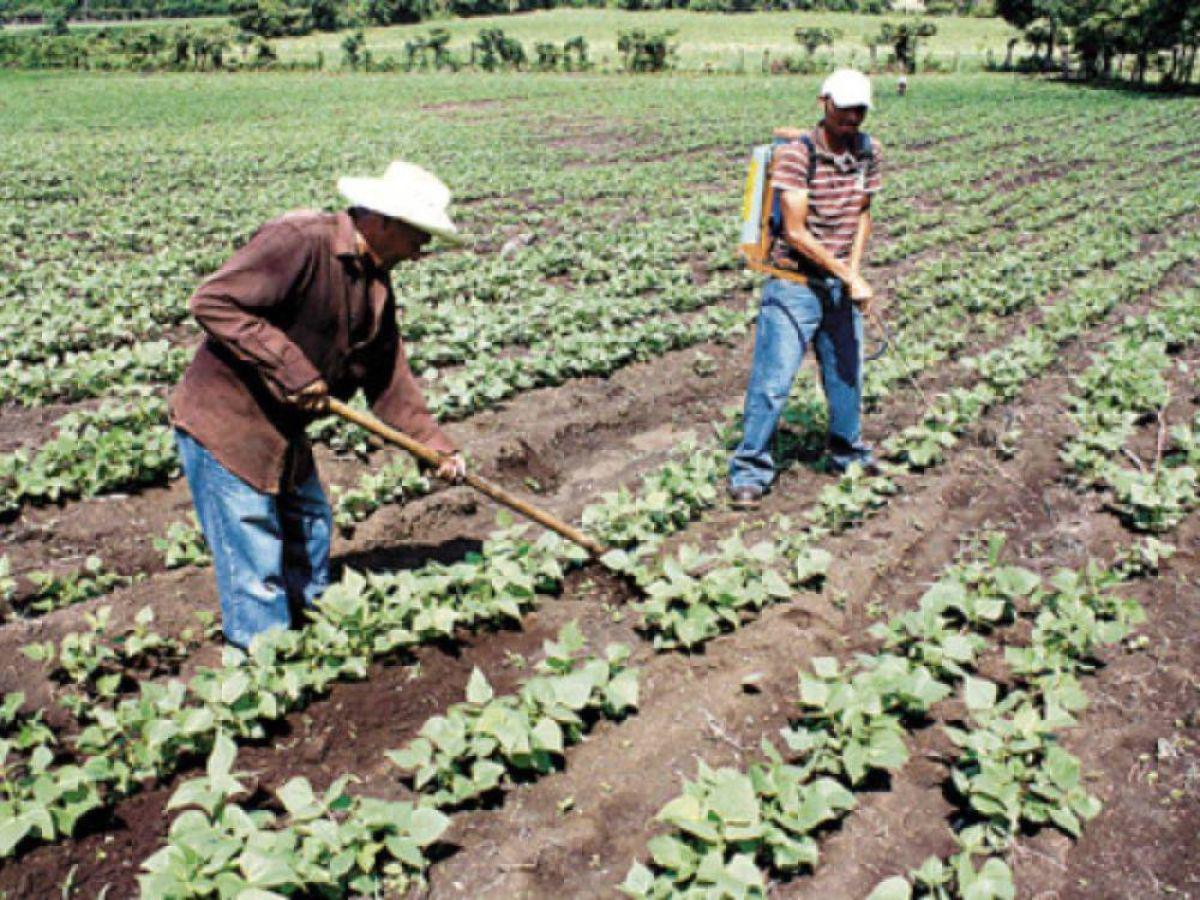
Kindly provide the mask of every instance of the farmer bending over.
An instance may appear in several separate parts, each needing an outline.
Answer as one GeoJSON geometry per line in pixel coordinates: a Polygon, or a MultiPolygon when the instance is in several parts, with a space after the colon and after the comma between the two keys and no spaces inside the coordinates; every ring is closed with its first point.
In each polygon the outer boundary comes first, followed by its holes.
{"type": "Polygon", "coordinates": [[[457,230],[445,211],[451,197],[444,183],[417,165],[394,161],[382,178],[341,178],[337,185],[352,207],[339,213],[293,212],[267,223],[194,293],[188,307],[208,335],[171,397],[171,416],[184,469],[203,532],[212,553],[226,640],[245,649],[255,636],[271,628],[290,626],[290,607],[311,604],[328,584],[332,514],[317,474],[305,427],[325,409],[328,397],[349,398],[360,386],[378,417],[447,455],[435,474],[456,482],[466,474],[464,461],[430,415],[409,366],[400,336],[389,272],[398,262],[417,259],[433,235],[457,241],[457,230]]]}
{"type": "Polygon", "coordinates": [[[751,372],[744,404],[744,436],[730,464],[729,491],[733,506],[745,509],[756,506],[776,475],[769,446],[807,347],[813,344],[819,362],[829,413],[829,448],[832,469],[843,471],[855,462],[873,470],[871,451],[861,440],[860,415],[862,384],[862,315],[869,312],[874,293],[858,271],[871,229],[870,199],[881,186],[879,144],[858,131],[871,104],[871,85],[865,74],[842,68],[826,78],[818,99],[824,114],[817,127],[775,150],[770,187],[780,198],[783,226],[772,247],[771,265],[792,277],[771,277],[764,283],[751,372]]]}

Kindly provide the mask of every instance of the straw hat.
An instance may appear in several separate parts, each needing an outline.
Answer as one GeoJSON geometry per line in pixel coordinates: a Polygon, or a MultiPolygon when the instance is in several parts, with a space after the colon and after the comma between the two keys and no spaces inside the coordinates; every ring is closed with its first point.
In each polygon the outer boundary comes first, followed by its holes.
{"type": "Polygon", "coordinates": [[[403,161],[393,161],[382,178],[360,177],[341,177],[337,183],[338,191],[353,205],[405,222],[430,234],[460,244],[467,241],[446,213],[452,195],[446,185],[432,173],[415,164],[403,161]]]}

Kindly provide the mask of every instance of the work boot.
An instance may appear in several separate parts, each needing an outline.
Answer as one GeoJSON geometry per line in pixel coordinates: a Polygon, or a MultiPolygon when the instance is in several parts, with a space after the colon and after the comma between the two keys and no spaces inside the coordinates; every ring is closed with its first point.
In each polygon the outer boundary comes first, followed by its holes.
{"type": "Polygon", "coordinates": [[[879,465],[872,455],[869,453],[863,456],[846,460],[832,455],[829,460],[829,467],[835,474],[845,474],[851,466],[858,465],[865,476],[877,476],[883,473],[879,465]]]}
{"type": "Polygon", "coordinates": [[[858,464],[866,475],[875,476],[881,473],[880,467],[874,458],[871,447],[864,443],[860,442],[850,445],[846,442],[832,437],[829,443],[829,467],[834,473],[843,474],[854,464],[858,464]]]}
{"type": "Polygon", "coordinates": [[[743,486],[730,486],[728,490],[731,508],[739,509],[756,509],[760,504],[764,493],[761,488],[751,485],[743,486]]]}

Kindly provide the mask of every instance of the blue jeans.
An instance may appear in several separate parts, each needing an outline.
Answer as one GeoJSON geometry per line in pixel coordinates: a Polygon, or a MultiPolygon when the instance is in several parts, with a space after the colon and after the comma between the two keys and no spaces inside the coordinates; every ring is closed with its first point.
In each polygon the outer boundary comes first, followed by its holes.
{"type": "Polygon", "coordinates": [[[329,562],[333,515],[315,470],[305,482],[276,496],[260,492],[222,466],[200,443],[183,431],[175,429],[176,442],[200,523],[212,556],[221,606],[223,631],[229,642],[246,650],[255,636],[275,627],[288,628],[291,622],[290,606],[310,605],[329,585],[329,562]]]}
{"type": "Polygon", "coordinates": [[[744,404],[744,436],[730,463],[730,487],[756,487],[765,490],[775,477],[775,464],[770,452],[770,444],[808,345],[815,346],[829,412],[829,444],[834,467],[841,468],[870,459],[870,451],[861,441],[860,413],[862,390],[862,316],[838,278],[812,278],[807,285],[771,278],[764,285],[757,325],[753,361],[744,404]]]}

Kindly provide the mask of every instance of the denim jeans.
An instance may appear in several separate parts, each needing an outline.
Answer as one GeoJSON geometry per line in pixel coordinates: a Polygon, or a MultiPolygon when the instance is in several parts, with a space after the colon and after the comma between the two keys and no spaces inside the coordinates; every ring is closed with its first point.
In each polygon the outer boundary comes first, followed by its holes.
{"type": "Polygon", "coordinates": [[[175,429],[176,442],[201,526],[212,555],[221,607],[223,632],[230,643],[246,650],[255,636],[274,627],[288,628],[291,622],[290,608],[311,604],[328,587],[332,513],[315,470],[305,482],[276,496],[261,493],[226,469],[200,444],[184,431],[175,429]]]}
{"type": "Polygon", "coordinates": [[[860,412],[862,392],[862,316],[837,277],[812,278],[807,285],[771,278],[764,285],[757,325],[753,361],[744,404],[744,436],[730,463],[729,486],[767,488],[775,477],[775,464],[770,452],[770,444],[808,345],[815,347],[829,412],[829,442],[833,464],[841,469],[856,461],[865,462],[871,453],[861,440],[860,412]]]}

